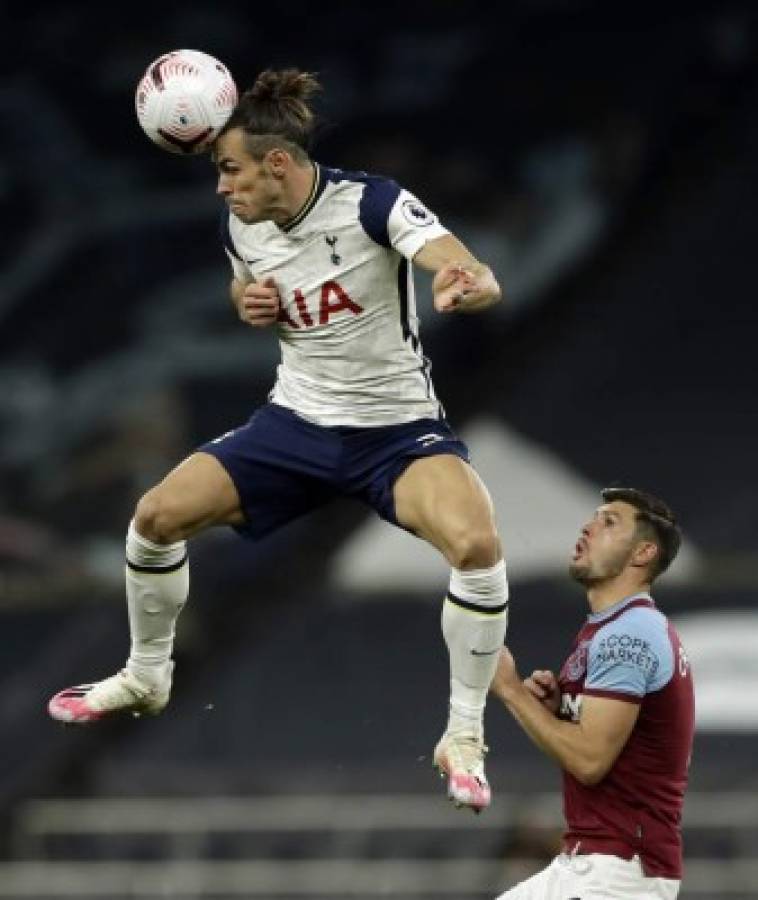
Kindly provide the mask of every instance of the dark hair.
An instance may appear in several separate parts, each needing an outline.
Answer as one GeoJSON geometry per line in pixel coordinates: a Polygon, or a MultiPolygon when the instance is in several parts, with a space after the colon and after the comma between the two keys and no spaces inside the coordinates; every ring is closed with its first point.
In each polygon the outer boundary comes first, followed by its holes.
{"type": "Polygon", "coordinates": [[[284,146],[299,162],[307,159],[316,122],[316,118],[307,101],[322,88],[314,74],[292,68],[277,71],[268,69],[260,73],[253,86],[244,92],[221,132],[223,134],[235,128],[241,128],[245,132],[247,149],[254,158],[261,159],[268,151],[276,146],[284,146]]]}
{"type": "Polygon", "coordinates": [[[651,568],[652,579],[665,571],[676,556],[681,543],[681,531],[671,509],[660,499],[646,492],[634,488],[610,487],[602,490],[601,494],[605,502],[622,501],[634,507],[637,511],[636,517],[638,534],[655,543],[659,549],[651,568]]]}

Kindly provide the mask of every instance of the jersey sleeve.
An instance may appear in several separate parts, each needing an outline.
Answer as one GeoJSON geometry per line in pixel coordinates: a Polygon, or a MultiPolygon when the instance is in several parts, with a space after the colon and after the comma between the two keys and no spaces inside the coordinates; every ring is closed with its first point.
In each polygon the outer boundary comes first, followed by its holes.
{"type": "Polygon", "coordinates": [[[244,262],[227,249],[226,248],[226,253],[231,265],[234,277],[238,280],[244,283],[250,281],[251,277],[250,272],[244,262]]]}
{"type": "Polygon", "coordinates": [[[250,273],[248,268],[238,251],[236,247],[231,233],[230,222],[231,213],[225,209],[221,213],[220,228],[220,236],[226,253],[231,265],[233,273],[235,278],[243,282],[250,281],[250,273]]]}
{"type": "Polygon", "coordinates": [[[663,617],[654,610],[635,608],[599,629],[594,636],[588,649],[587,675],[584,686],[584,693],[591,696],[603,696],[639,702],[646,694],[664,687],[673,675],[674,667],[674,654],[663,617]]]}
{"type": "Polygon", "coordinates": [[[409,260],[429,241],[448,234],[448,230],[440,223],[436,216],[413,195],[388,178],[368,178],[365,185],[359,212],[361,223],[369,236],[377,243],[388,248],[392,247],[409,260]]]}

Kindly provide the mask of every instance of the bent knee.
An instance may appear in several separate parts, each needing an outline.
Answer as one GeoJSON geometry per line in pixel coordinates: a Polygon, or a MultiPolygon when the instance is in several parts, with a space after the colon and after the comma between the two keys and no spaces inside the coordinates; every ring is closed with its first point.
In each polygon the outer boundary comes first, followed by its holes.
{"type": "Polygon", "coordinates": [[[161,544],[170,544],[182,540],[187,536],[188,530],[181,504],[174,500],[169,493],[159,487],[149,490],[139,501],[134,512],[134,522],[137,532],[148,540],[161,544]]]}
{"type": "Polygon", "coordinates": [[[446,555],[447,559],[451,566],[461,570],[487,568],[495,565],[502,556],[502,546],[497,532],[494,526],[480,527],[463,528],[449,538],[446,555]]]}

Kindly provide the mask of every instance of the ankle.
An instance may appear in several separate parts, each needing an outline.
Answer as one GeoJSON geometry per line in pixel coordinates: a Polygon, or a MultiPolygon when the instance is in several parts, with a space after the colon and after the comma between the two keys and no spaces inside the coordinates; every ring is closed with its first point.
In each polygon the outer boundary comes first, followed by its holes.
{"type": "Polygon", "coordinates": [[[127,671],[141,682],[150,687],[162,687],[171,681],[173,669],[173,661],[147,662],[140,660],[136,661],[130,657],[127,661],[126,666],[127,671]]]}
{"type": "Polygon", "coordinates": [[[463,734],[472,736],[478,739],[482,739],[484,731],[483,722],[483,709],[467,709],[463,710],[451,705],[447,724],[446,733],[451,734],[463,734]]]}

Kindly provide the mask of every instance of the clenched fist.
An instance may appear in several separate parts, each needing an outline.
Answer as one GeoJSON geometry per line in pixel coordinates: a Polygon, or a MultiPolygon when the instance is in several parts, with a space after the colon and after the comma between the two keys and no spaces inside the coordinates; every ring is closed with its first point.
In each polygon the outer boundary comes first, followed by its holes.
{"type": "Polygon", "coordinates": [[[281,305],[281,299],[278,288],[272,277],[267,277],[264,281],[247,283],[238,301],[238,311],[241,320],[254,327],[266,327],[276,322],[281,305]]]}
{"type": "Polygon", "coordinates": [[[473,312],[486,307],[500,299],[501,295],[500,287],[489,268],[478,263],[469,265],[453,264],[446,265],[437,272],[433,280],[432,289],[435,307],[438,312],[447,313],[456,311],[473,312]]]}

